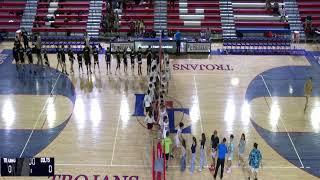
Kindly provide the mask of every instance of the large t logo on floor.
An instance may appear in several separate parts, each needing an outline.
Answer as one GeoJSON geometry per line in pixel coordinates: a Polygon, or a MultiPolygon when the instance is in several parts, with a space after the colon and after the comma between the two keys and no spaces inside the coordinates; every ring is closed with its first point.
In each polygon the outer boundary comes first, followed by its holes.
{"type": "MultiPolygon", "coordinates": [[[[176,133],[176,131],[177,131],[175,127],[177,127],[180,122],[183,121],[183,118],[176,121],[175,117],[175,113],[178,112],[182,113],[186,115],[189,115],[189,108],[177,107],[176,109],[174,106],[175,102],[172,100],[168,101],[166,101],[168,117],[169,119],[169,125],[170,133],[176,133]]],[[[144,111],[143,101],[145,95],[143,94],[135,94],[136,101],[135,104],[135,109],[133,115],[134,116],[145,116],[144,111]]],[[[191,126],[186,126],[182,131],[182,133],[191,133],[191,126]]]]}

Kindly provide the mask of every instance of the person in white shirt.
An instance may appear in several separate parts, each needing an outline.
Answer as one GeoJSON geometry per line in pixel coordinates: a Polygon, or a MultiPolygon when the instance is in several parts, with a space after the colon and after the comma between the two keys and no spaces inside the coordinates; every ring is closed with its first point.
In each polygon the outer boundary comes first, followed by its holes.
{"type": "Polygon", "coordinates": [[[165,71],[169,81],[171,78],[171,71],[170,67],[169,60],[164,63],[166,63],[165,66],[165,71]]]}
{"type": "Polygon", "coordinates": [[[279,10],[281,18],[280,17],[280,21],[285,22],[287,22],[286,11],[286,10],[284,6],[285,5],[282,5],[280,10],[279,10]]]}
{"type": "Polygon", "coordinates": [[[169,132],[169,123],[168,116],[164,116],[163,121],[163,138],[166,138],[166,133],[169,132]]]}
{"type": "Polygon", "coordinates": [[[180,146],[180,139],[182,139],[182,131],[184,124],[181,122],[180,121],[178,128],[177,127],[177,132],[175,138],[175,142],[176,148],[179,148],[180,146]]]}
{"type": "Polygon", "coordinates": [[[155,90],[154,84],[151,82],[149,82],[148,89],[149,92],[150,90],[150,95],[149,93],[151,100],[151,102],[154,100],[155,90]]]}
{"type": "Polygon", "coordinates": [[[144,99],[144,105],[146,114],[147,114],[152,111],[151,109],[152,99],[150,95],[150,89],[149,91],[148,89],[147,94],[145,94],[144,99]]]}
{"type": "Polygon", "coordinates": [[[152,130],[154,122],[154,120],[153,116],[152,111],[149,111],[146,117],[145,116],[145,121],[147,124],[147,126],[148,130],[152,130]]]}

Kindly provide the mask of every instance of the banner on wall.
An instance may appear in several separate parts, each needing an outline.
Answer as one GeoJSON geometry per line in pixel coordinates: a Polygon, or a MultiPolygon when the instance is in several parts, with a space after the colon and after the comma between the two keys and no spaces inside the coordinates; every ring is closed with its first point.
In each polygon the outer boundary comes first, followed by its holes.
{"type": "Polygon", "coordinates": [[[134,42],[111,42],[110,46],[111,48],[111,52],[116,52],[116,51],[119,47],[121,52],[122,51],[125,49],[129,49],[127,48],[134,49],[134,42]]]}
{"type": "Polygon", "coordinates": [[[207,42],[203,43],[199,42],[188,42],[187,45],[187,52],[190,53],[210,53],[211,49],[211,43],[207,42]]]}
{"type": "MultiPolygon", "coordinates": [[[[135,50],[137,51],[140,46],[143,52],[144,51],[150,46],[151,46],[152,51],[156,51],[156,53],[159,49],[159,41],[135,41],[135,50]]],[[[163,41],[162,44],[162,49],[167,53],[175,53],[176,51],[176,42],[174,41],[163,41]]]]}

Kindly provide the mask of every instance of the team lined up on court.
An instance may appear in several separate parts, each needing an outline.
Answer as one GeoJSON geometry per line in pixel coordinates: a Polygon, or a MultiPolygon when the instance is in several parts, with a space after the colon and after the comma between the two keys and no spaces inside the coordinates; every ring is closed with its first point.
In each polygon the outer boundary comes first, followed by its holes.
{"type": "MultiPolygon", "coordinates": [[[[114,53],[110,51],[112,50],[108,47],[105,51],[105,57],[107,75],[112,74],[111,64],[113,59],[117,60],[116,61],[116,68],[114,72],[115,75],[120,74],[123,65],[123,73],[127,75],[128,73],[128,57],[130,58],[131,74],[134,75],[136,74],[135,69],[137,63],[137,75],[142,76],[142,62],[144,57],[146,57],[147,71],[147,75],[156,72],[153,65],[155,60],[159,61],[158,54],[151,51],[150,45],[146,51],[144,51],[139,47],[137,51],[133,49],[128,48],[126,49],[116,48],[114,53]]],[[[56,47],[57,62],[56,69],[67,75],[75,73],[74,66],[76,59],[78,63],[78,71],[80,75],[85,73],[83,66],[84,62],[86,72],[88,75],[93,73],[94,71],[95,73],[97,68],[100,74],[100,63],[99,54],[102,50],[99,46],[99,50],[94,44],[91,48],[88,44],[81,51],[75,52],[69,45],[66,49],[63,45],[56,47]],[[67,65],[67,59],[67,55],[70,63],[70,69],[68,74],[67,65]],[[93,72],[92,70],[92,58],[93,59],[93,72]]],[[[44,68],[45,66],[50,67],[50,63],[48,57],[46,49],[41,49],[40,45],[35,44],[33,48],[29,47],[29,43],[25,44],[25,47],[22,46],[20,40],[16,39],[13,49],[13,57],[17,65],[25,65],[25,57],[28,57],[28,64],[34,64],[33,54],[36,54],[37,60],[36,64],[41,66],[44,68]]],[[[18,67],[22,67],[24,66],[16,66],[18,67]]],[[[36,73],[35,69],[33,73],[36,73]]]]}

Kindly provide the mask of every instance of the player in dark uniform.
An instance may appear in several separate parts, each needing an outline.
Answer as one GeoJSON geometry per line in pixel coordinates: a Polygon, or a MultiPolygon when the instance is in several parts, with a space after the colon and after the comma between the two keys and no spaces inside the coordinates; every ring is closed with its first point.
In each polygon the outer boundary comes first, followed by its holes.
{"type": "Polygon", "coordinates": [[[127,56],[127,52],[125,48],[123,51],[122,57],[123,56],[124,69],[124,73],[127,73],[127,63],[128,65],[127,56]]]}
{"type": "Polygon", "coordinates": [[[57,68],[57,72],[59,68],[60,65],[62,71],[63,66],[62,65],[60,53],[60,48],[58,45],[56,49],[57,55],[57,61],[58,59],[56,70],[57,68]]]}
{"type": "Polygon", "coordinates": [[[147,63],[147,74],[149,74],[151,70],[152,55],[151,47],[150,44],[147,50],[146,49],[147,63]]]}
{"type": "Polygon", "coordinates": [[[45,61],[45,65],[49,67],[50,67],[50,63],[48,59],[47,51],[45,50],[43,50],[43,56],[45,61]]]}
{"type": "Polygon", "coordinates": [[[60,55],[62,66],[62,73],[65,73],[67,76],[68,74],[66,70],[66,63],[65,50],[63,44],[60,50],[60,55]]]}
{"type": "Polygon", "coordinates": [[[98,50],[94,44],[92,50],[94,61],[94,70],[95,72],[95,68],[96,64],[100,72],[99,61],[99,54],[98,50]]]}
{"type": "Polygon", "coordinates": [[[77,53],[77,57],[79,68],[79,75],[80,73],[80,67],[83,74],[83,71],[82,60],[82,56],[81,52],[79,52],[77,53]]]}
{"type": "Polygon", "coordinates": [[[26,56],[27,54],[29,64],[33,64],[33,58],[32,53],[32,49],[28,47],[26,50],[26,56]]]}
{"type": "Polygon", "coordinates": [[[24,64],[25,62],[25,57],[24,59],[25,53],[24,55],[25,51],[24,48],[21,46],[19,49],[19,59],[21,64],[24,64]]]}
{"type": "Polygon", "coordinates": [[[116,52],[116,56],[117,64],[115,74],[116,75],[118,70],[120,70],[120,65],[121,61],[120,56],[120,49],[118,48],[116,52]]]}
{"type": "Polygon", "coordinates": [[[41,51],[40,47],[35,46],[35,50],[37,58],[38,62],[37,60],[37,65],[39,65],[43,66],[43,62],[42,58],[41,51]]]}
{"type": "Polygon", "coordinates": [[[142,66],[142,51],[140,46],[137,53],[138,68],[138,75],[142,75],[141,64],[142,66]]]}
{"type": "Polygon", "coordinates": [[[89,46],[86,45],[83,50],[83,54],[85,63],[87,69],[87,73],[88,75],[90,71],[90,74],[92,74],[91,67],[90,53],[90,49],[89,46]]]}
{"type": "Polygon", "coordinates": [[[108,47],[105,53],[105,58],[107,71],[107,75],[108,75],[110,71],[110,74],[112,74],[110,69],[111,61],[111,52],[109,47],[108,47]]]}
{"type": "Polygon", "coordinates": [[[70,64],[70,69],[71,73],[74,73],[74,68],[73,67],[75,56],[74,58],[74,53],[70,45],[68,45],[68,52],[67,53],[69,58],[70,64]]]}
{"type": "Polygon", "coordinates": [[[16,65],[16,69],[18,69],[18,64],[20,63],[19,60],[20,62],[19,57],[19,52],[18,45],[15,45],[12,50],[13,52],[13,57],[15,61],[16,65]]]}
{"type": "Polygon", "coordinates": [[[133,48],[130,53],[131,68],[131,71],[133,75],[134,73],[135,59],[135,52],[133,48]]]}

